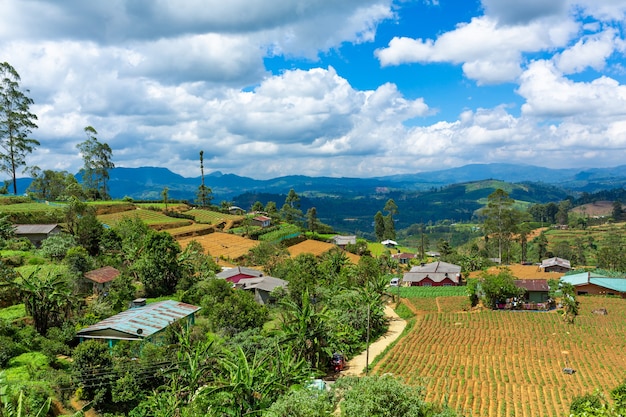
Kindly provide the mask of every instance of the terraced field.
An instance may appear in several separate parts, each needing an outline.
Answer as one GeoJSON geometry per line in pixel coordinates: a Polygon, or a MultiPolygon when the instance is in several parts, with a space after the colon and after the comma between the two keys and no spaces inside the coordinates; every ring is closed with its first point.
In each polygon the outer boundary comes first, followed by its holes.
{"type": "Polygon", "coordinates": [[[412,299],[412,307],[421,310],[412,329],[379,361],[374,371],[380,374],[388,372],[401,377],[408,383],[424,385],[426,389],[426,401],[445,402],[465,415],[492,417],[510,417],[567,416],[571,400],[576,396],[592,392],[596,389],[607,393],[626,378],[626,356],[622,354],[626,346],[626,300],[614,298],[581,297],[581,313],[573,325],[566,324],[556,312],[518,312],[496,311],[463,312],[460,305],[456,312],[446,298],[462,299],[458,297],[441,297],[433,299],[412,299]],[[593,315],[591,310],[600,307],[607,308],[609,315],[605,316],[593,315]],[[576,371],[572,376],[562,372],[564,367],[573,367],[576,371]]]}
{"type": "Polygon", "coordinates": [[[184,249],[190,242],[194,240],[201,244],[205,251],[212,256],[227,259],[236,259],[248,253],[249,250],[259,244],[259,242],[248,239],[236,235],[225,233],[218,232],[205,235],[185,238],[177,240],[184,249]]]}
{"type": "Polygon", "coordinates": [[[184,226],[192,224],[192,220],[169,217],[160,212],[156,211],[137,208],[136,210],[123,211],[123,212],[100,215],[96,216],[102,223],[112,227],[125,218],[132,218],[137,217],[151,227],[156,227],[160,225],[172,227],[180,226],[184,226]]]}
{"type": "Polygon", "coordinates": [[[184,212],[184,214],[192,215],[199,222],[207,223],[212,224],[217,224],[231,220],[234,221],[240,221],[244,219],[244,216],[238,215],[234,215],[218,212],[206,210],[198,209],[194,209],[184,212]]]}

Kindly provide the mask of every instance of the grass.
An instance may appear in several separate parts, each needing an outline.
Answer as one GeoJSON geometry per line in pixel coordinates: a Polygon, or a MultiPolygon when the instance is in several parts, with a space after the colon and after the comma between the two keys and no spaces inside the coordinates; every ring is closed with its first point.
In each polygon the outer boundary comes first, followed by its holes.
{"type": "Polygon", "coordinates": [[[62,205],[48,205],[50,204],[31,202],[33,203],[23,203],[4,205],[0,205],[0,214],[23,213],[43,212],[54,211],[58,211],[63,210],[64,206],[62,205]]]}
{"type": "Polygon", "coordinates": [[[0,320],[12,321],[26,316],[26,312],[24,304],[18,304],[12,306],[0,309],[0,320]]]}
{"type": "Polygon", "coordinates": [[[49,365],[49,360],[45,355],[39,352],[27,352],[29,353],[24,353],[9,360],[8,366],[4,371],[8,381],[17,383],[20,382],[32,381],[32,375],[38,371],[48,367],[49,365]]]}

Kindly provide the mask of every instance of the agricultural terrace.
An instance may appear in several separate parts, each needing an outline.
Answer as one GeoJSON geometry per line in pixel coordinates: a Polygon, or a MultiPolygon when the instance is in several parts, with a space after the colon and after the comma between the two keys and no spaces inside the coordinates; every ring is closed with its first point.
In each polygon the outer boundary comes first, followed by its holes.
{"type": "MultiPolygon", "coordinates": [[[[493,266],[487,269],[487,273],[496,275],[503,270],[509,270],[512,275],[517,279],[543,279],[547,280],[554,279],[560,279],[565,273],[551,272],[546,272],[537,265],[530,265],[512,264],[510,265],[501,265],[493,266]]],[[[480,277],[483,271],[474,271],[469,274],[470,279],[480,277]]]]}
{"type": "MultiPolygon", "coordinates": [[[[301,254],[305,253],[312,254],[315,256],[320,256],[329,251],[333,249],[338,248],[336,245],[330,243],[313,240],[306,240],[295,245],[291,246],[287,248],[289,253],[291,257],[295,257],[301,254]]],[[[344,252],[352,264],[359,264],[360,256],[344,251],[344,252]]]]}
{"type": "Polygon", "coordinates": [[[233,234],[217,232],[205,235],[178,239],[179,243],[183,249],[192,241],[196,241],[201,244],[204,250],[211,256],[226,259],[236,259],[241,257],[249,252],[249,250],[257,246],[260,242],[244,238],[233,234]]]}
{"type": "Polygon", "coordinates": [[[606,245],[607,236],[623,234],[626,230],[626,223],[605,224],[596,226],[591,226],[584,229],[574,229],[572,228],[563,230],[557,229],[546,230],[545,235],[548,241],[548,249],[552,251],[559,243],[566,242],[573,250],[583,249],[588,264],[593,265],[597,263],[596,257],[597,251],[589,249],[592,243],[599,248],[606,245]]]}
{"type": "Polygon", "coordinates": [[[183,214],[191,215],[199,222],[211,224],[218,224],[224,222],[226,222],[230,220],[234,222],[241,221],[245,218],[243,217],[245,216],[228,214],[219,212],[201,209],[194,209],[183,212],[183,214]]]}
{"type": "Polygon", "coordinates": [[[113,227],[125,218],[138,218],[149,226],[156,229],[176,227],[180,227],[185,225],[189,225],[193,222],[187,219],[175,218],[167,216],[161,212],[152,210],[137,208],[137,209],[128,211],[99,215],[97,217],[100,222],[106,225],[113,227]]]}
{"type": "Polygon", "coordinates": [[[375,366],[374,374],[392,373],[409,383],[426,386],[426,400],[449,405],[464,415],[494,417],[505,417],[567,416],[572,398],[598,390],[606,394],[626,378],[626,357],[622,354],[626,346],[626,301],[618,298],[580,297],[580,314],[573,325],[565,323],[558,312],[461,311],[463,306],[457,305],[456,312],[452,304],[462,301],[460,297],[438,297],[434,298],[420,298],[406,299],[418,313],[409,329],[375,366]],[[603,316],[592,314],[592,309],[606,307],[609,315],[603,316]],[[577,371],[572,375],[562,373],[563,367],[571,367],[577,371]]]}
{"type": "Polygon", "coordinates": [[[62,210],[65,206],[65,204],[49,203],[42,203],[30,202],[28,203],[4,204],[0,204],[0,214],[25,213],[36,213],[52,211],[58,211],[62,210]]]}

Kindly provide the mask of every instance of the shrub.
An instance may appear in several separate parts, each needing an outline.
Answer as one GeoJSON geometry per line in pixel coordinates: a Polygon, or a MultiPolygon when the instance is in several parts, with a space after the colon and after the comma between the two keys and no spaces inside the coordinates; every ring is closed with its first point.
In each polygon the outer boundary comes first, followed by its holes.
{"type": "Polygon", "coordinates": [[[9,266],[16,267],[22,266],[24,262],[24,258],[23,254],[13,254],[2,258],[1,261],[5,264],[9,266]]]}

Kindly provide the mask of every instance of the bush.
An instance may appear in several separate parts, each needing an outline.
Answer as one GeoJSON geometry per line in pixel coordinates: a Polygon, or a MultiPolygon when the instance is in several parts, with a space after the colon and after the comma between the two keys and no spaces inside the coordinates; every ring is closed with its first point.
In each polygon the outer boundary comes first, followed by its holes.
{"type": "Polygon", "coordinates": [[[47,261],[43,258],[35,256],[31,257],[30,257],[27,262],[28,265],[44,265],[46,262],[47,261]]]}
{"type": "Polygon", "coordinates": [[[23,254],[13,254],[2,258],[1,261],[5,264],[9,266],[16,267],[22,266],[24,262],[24,258],[23,254]]]}
{"type": "Polygon", "coordinates": [[[12,338],[8,336],[0,336],[0,368],[4,368],[8,363],[10,359],[16,356],[22,352],[19,345],[12,338]]]}
{"type": "Polygon", "coordinates": [[[43,241],[40,250],[43,255],[49,259],[58,260],[63,259],[70,248],[77,246],[76,239],[72,235],[61,233],[49,237],[43,241]]]}
{"type": "Polygon", "coordinates": [[[16,239],[12,239],[6,242],[4,249],[8,250],[23,251],[29,251],[34,249],[34,245],[26,238],[20,238],[16,239]]]}

